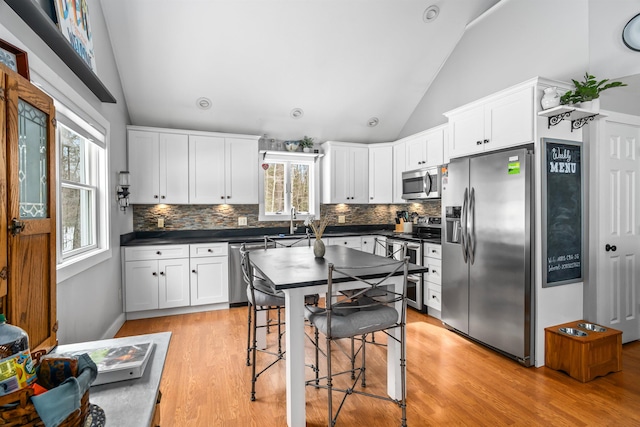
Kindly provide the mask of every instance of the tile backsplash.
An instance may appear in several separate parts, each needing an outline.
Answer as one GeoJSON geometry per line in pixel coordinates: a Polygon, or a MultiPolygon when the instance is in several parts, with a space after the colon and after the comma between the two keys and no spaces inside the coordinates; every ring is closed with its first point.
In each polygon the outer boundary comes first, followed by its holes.
{"type": "MultiPolygon", "coordinates": [[[[133,231],[186,230],[230,229],[269,227],[288,227],[290,221],[275,222],[271,221],[265,222],[258,221],[259,205],[133,205],[133,231]],[[238,226],[238,217],[247,217],[247,226],[238,226]],[[164,219],[164,228],[158,228],[158,219],[164,219]]],[[[403,210],[415,212],[419,215],[441,216],[441,206],[440,199],[417,203],[382,205],[358,204],[359,205],[331,204],[321,205],[321,217],[330,217],[329,224],[333,226],[344,225],[393,224],[396,216],[396,211],[403,210]],[[345,224],[339,224],[337,217],[345,215],[345,224]]]]}

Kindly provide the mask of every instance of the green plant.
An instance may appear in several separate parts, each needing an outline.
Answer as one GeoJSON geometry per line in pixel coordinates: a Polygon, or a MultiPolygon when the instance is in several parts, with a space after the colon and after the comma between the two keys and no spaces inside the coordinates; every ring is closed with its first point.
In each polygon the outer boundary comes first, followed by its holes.
{"type": "Polygon", "coordinates": [[[314,138],[310,137],[309,137],[305,135],[301,141],[300,139],[300,144],[302,148],[306,148],[305,147],[309,148],[313,147],[314,142],[314,138]]]}
{"type": "Polygon", "coordinates": [[[590,101],[597,99],[602,91],[615,87],[627,86],[626,84],[618,81],[616,82],[609,82],[609,79],[605,79],[597,81],[595,77],[587,72],[582,82],[572,79],[575,89],[567,91],[560,99],[561,104],[572,104],[590,101]]]}

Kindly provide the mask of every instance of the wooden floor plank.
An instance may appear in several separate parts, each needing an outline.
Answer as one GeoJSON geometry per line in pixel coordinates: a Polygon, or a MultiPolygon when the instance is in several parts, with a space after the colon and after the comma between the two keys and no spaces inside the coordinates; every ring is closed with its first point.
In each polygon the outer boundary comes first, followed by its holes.
{"type": "MultiPolygon", "coordinates": [[[[410,310],[407,331],[407,353],[408,425],[413,426],[640,426],[640,341],[623,345],[623,370],[583,384],[563,373],[546,368],[526,368],[495,352],[445,329],[437,319],[410,310]]],[[[286,408],[284,363],[279,363],[258,379],[257,400],[250,402],[251,377],[250,368],[246,366],[246,306],[227,310],[131,321],[127,321],[118,333],[117,337],[166,331],[173,333],[161,384],[163,399],[160,407],[163,427],[254,426],[286,426],[286,408]]],[[[340,416],[337,425],[377,427],[399,425],[399,409],[391,403],[351,395],[340,416]]],[[[326,391],[306,388],[307,426],[326,426],[326,391]]],[[[367,348],[368,385],[372,389],[385,386],[386,364],[384,348],[367,348]]],[[[308,363],[312,361],[313,349],[307,344],[308,363]]],[[[383,342],[385,338],[376,336],[377,340],[383,342]]]]}

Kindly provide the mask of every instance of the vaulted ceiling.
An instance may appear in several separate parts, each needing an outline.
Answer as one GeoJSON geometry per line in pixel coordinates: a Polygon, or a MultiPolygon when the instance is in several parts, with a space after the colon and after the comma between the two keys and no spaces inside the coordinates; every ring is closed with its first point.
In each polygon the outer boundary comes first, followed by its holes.
{"type": "Polygon", "coordinates": [[[264,134],[281,139],[298,139],[307,134],[319,141],[332,140],[367,142],[391,141],[396,138],[465,30],[465,26],[500,0],[101,0],[132,124],[138,125],[252,134],[264,134]],[[198,108],[199,98],[207,98],[212,103],[208,109],[198,108]],[[427,10],[434,4],[438,8],[437,19],[429,19],[435,12],[427,10]],[[299,118],[291,117],[294,109],[303,111],[299,118]],[[373,117],[378,119],[377,126],[368,126],[373,117]]]}

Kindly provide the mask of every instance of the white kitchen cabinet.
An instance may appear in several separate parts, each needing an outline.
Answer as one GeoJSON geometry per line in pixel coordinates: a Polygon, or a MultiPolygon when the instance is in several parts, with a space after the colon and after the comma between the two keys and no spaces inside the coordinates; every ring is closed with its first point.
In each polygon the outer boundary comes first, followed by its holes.
{"type": "Polygon", "coordinates": [[[442,125],[417,134],[407,138],[405,142],[406,146],[406,170],[411,170],[437,166],[443,164],[444,158],[444,144],[446,129],[447,125],[442,125]]]}
{"type": "Polygon", "coordinates": [[[369,193],[369,203],[385,204],[392,203],[393,199],[393,146],[389,144],[377,144],[369,146],[369,163],[368,167],[369,177],[368,189],[369,193]]]}
{"type": "Polygon", "coordinates": [[[348,236],[346,237],[334,237],[328,238],[326,244],[329,245],[336,245],[348,247],[353,249],[362,250],[362,242],[360,236],[348,236]]]}
{"type": "Polygon", "coordinates": [[[190,290],[190,303],[192,306],[218,303],[225,303],[229,301],[228,268],[228,245],[225,243],[210,243],[206,244],[194,244],[190,245],[190,267],[191,271],[190,290]]]}
{"type": "Polygon", "coordinates": [[[368,149],[365,145],[330,141],[323,144],[325,155],[323,162],[323,203],[342,203],[363,204],[368,203],[368,149]]]}
{"type": "Polygon", "coordinates": [[[393,203],[407,203],[402,197],[403,192],[402,183],[402,173],[406,171],[406,142],[402,141],[403,142],[396,142],[393,147],[393,176],[392,180],[393,184],[393,203]]]}
{"type": "Polygon", "coordinates": [[[188,203],[188,190],[189,186],[188,177],[188,136],[184,134],[137,130],[128,130],[128,157],[131,180],[131,187],[130,204],[184,204],[188,203]]]}
{"type": "Polygon", "coordinates": [[[534,87],[529,84],[523,87],[515,87],[451,111],[445,113],[449,120],[449,154],[451,158],[459,157],[533,142],[534,112],[534,87]]]}
{"type": "Polygon", "coordinates": [[[423,265],[429,269],[424,275],[424,281],[426,290],[424,303],[430,308],[429,315],[440,318],[441,308],[442,263],[441,258],[441,244],[436,244],[428,243],[424,245],[423,265]]]}
{"type": "Polygon", "coordinates": [[[249,139],[203,135],[189,135],[189,201],[193,204],[258,204],[258,144],[257,139],[249,139]]]}
{"type": "Polygon", "coordinates": [[[190,301],[189,290],[189,262],[187,245],[165,245],[159,246],[125,247],[125,311],[130,312],[188,306],[190,301]]]}
{"type": "Polygon", "coordinates": [[[386,256],[386,238],[382,236],[370,235],[372,236],[361,236],[361,251],[378,255],[382,256],[386,256]]]}

